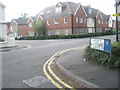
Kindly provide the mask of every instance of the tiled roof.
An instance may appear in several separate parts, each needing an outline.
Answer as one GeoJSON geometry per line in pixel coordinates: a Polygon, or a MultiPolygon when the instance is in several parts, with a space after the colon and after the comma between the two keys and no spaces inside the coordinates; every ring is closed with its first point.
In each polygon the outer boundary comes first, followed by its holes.
{"type": "MultiPolygon", "coordinates": [[[[33,20],[36,20],[39,15],[40,15],[45,19],[57,18],[58,17],[71,15],[75,14],[76,11],[80,4],[80,3],[66,2],[59,2],[62,6],[62,12],[56,13],[55,10],[54,6],[51,6],[46,8],[35,16],[34,15],[33,20]]],[[[88,16],[89,17],[93,18],[96,17],[97,14],[99,10],[94,8],[92,8],[89,6],[83,6],[83,7],[86,12],[88,16]],[[89,13],[89,8],[91,8],[91,13],[89,13]]],[[[103,13],[101,11],[102,16],[103,14],[104,19],[107,19],[107,21],[109,17],[103,13]]]]}
{"type": "Polygon", "coordinates": [[[27,24],[27,19],[23,19],[19,18],[20,19],[14,19],[18,24],[19,25],[27,25],[28,23],[27,24]]]}

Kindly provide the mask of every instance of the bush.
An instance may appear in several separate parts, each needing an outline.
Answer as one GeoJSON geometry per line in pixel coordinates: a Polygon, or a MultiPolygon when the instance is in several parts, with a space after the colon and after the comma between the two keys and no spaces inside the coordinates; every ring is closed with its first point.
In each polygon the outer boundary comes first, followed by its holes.
{"type": "Polygon", "coordinates": [[[0,37],[0,42],[6,41],[4,39],[0,37]]]}
{"type": "Polygon", "coordinates": [[[111,49],[112,53],[111,51],[111,56],[110,58],[110,54],[105,52],[100,51],[93,49],[92,49],[88,46],[85,51],[85,56],[87,60],[91,60],[96,62],[97,64],[101,64],[107,66],[109,68],[119,68],[120,66],[120,42],[116,43],[113,43],[111,49]]]}
{"type": "MultiPolygon", "coordinates": [[[[91,33],[86,34],[72,35],[58,35],[44,36],[24,36],[24,40],[38,40],[51,39],[69,39],[80,38],[91,37],[100,36],[109,35],[113,35],[116,33],[112,31],[103,31],[105,32],[101,32],[91,33]]],[[[17,39],[16,38],[16,40],[17,40],[17,39]]]]}

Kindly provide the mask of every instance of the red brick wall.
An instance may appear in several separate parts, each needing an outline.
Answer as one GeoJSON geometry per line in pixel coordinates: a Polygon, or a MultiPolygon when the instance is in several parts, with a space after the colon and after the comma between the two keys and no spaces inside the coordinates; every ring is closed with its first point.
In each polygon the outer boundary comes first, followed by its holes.
{"type": "Polygon", "coordinates": [[[6,26],[7,32],[8,35],[10,32],[10,28],[7,24],[6,26]]]}
{"type": "Polygon", "coordinates": [[[30,20],[29,18],[28,23],[32,23],[33,22],[31,18],[30,20]]]}
{"type": "Polygon", "coordinates": [[[87,23],[88,22],[84,23],[84,18],[86,18],[86,16],[81,6],[80,7],[77,12],[75,16],[73,16],[73,27],[76,28],[82,28],[87,27],[87,23]],[[80,23],[80,17],[83,18],[83,23],[80,23]],[[76,23],[76,17],[78,17],[78,23],[76,23]]]}
{"type": "Polygon", "coordinates": [[[46,20],[46,29],[49,30],[61,29],[65,29],[73,27],[72,26],[72,17],[70,16],[63,16],[65,17],[55,18],[58,19],[59,23],[60,24],[54,24],[54,19],[52,19],[46,20]],[[64,18],[66,18],[67,19],[67,23],[64,23],[64,18]],[[50,25],[47,24],[47,21],[51,22],[50,23],[50,25]]]}
{"type": "Polygon", "coordinates": [[[25,25],[19,25],[18,28],[18,32],[19,36],[23,36],[28,35],[28,28],[27,27],[29,26],[25,25]]]}
{"type": "Polygon", "coordinates": [[[100,13],[99,13],[96,19],[96,28],[101,28],[106,29],[108,27],[108,23],[107,20],[105,20],[102,18],[100,13]],[[98,20],[100,20],[100,24],[98,24],[98,20]],[[102,23],[103,20],[103,25],[102,23]]]}

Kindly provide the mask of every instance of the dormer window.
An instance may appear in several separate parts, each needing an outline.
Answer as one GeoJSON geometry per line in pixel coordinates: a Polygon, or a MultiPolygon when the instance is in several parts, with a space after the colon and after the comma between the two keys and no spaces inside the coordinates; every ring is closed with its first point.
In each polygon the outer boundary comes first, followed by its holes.
{"type": "Polygon", "coordinates": [[[89,13],[91,13],[91,7],[89,10],[89,13]]]}
{"type": "Polygon", "coordinates": [[[56,13],[61,12],[62,12],[62,5],[59,3],[58,3],[53,7],[55,8],[55,12],[58,12],[56,13]]]}
{"type": "Polygon", "coordinates": [[[62,7],[56,7],[55,10],[55,12],[62,12],[62,7]]]}
{"type": "Polygon", "coordinates": [[[47,14],[51,13],[51,11],[48,11],[47,14]]]}

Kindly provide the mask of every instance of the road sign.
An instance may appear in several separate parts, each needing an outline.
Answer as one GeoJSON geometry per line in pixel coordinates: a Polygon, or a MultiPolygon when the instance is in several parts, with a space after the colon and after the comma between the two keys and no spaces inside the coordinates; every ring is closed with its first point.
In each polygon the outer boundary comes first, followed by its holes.
{"type": "Polygon", "coordinates": [[[120,13],[115,13],[117,14],[113,14],[113,16],[120,16],[120,13]]]}
{"type": "Polygon", "coordinates": [[[110,54],[111,50],[111,40],[107,39],[99,39],[91,38],[90,43],[90,47],[94,49],[106,52],[109,52],[110,54]]]}

